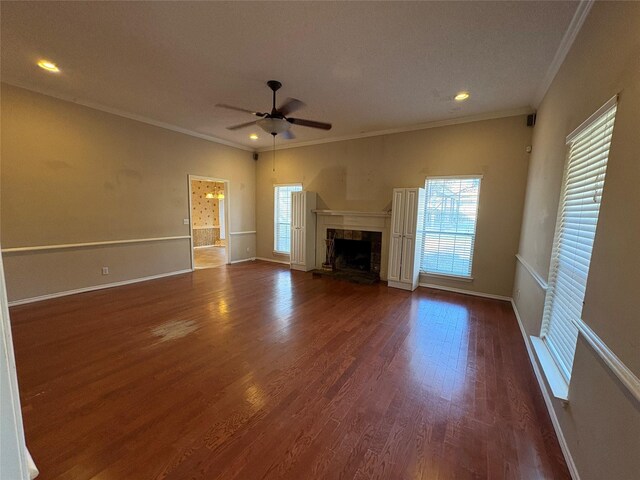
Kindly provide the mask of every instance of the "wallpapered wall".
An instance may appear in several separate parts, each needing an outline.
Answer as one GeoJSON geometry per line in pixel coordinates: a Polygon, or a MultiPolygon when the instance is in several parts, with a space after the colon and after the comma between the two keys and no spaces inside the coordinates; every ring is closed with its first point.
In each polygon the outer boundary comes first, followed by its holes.
{"type": "Polygon", "coordinates": [[[219,204],[217,199],[209,199],[205,198],[206,193],[213,193],[217,185],[220,192],[224,192],[224,184],[215,182],[203,181],[198,181],[194,180],[192,183],[192,217],[193,227],[208,227],[220,225],[219,218],[219,204]]]}

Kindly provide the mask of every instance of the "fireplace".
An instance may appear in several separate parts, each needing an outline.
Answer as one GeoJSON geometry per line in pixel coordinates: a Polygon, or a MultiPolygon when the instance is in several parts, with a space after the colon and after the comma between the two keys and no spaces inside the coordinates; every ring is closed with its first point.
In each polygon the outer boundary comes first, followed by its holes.
{"type": "Polygon", "coordinates": [[[339,270],[371,271],[371,242],[364,240],[335,239],[334,254],[335,258],[334,263],[335,268],[339,270]]]}
{"type": "Polygon", "coordinates": [[[325,264],[331,270],[348,279],[368,280],[375,281],[379,280],[381,263],[382,232],[377,232],[358,230],[351,230],[328,228],[327,233],[326,243],[332,247],[327,250],[327,256],[325,264]]]}

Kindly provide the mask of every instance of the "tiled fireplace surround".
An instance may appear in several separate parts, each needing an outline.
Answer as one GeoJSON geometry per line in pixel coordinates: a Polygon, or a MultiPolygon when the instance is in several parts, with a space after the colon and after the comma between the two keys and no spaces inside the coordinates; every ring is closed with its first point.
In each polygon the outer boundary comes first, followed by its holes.
{"type": "MultiPolygon", "coordinates": [[[[326,258],[326,246],[327,232],[330,228],[336,231],[341,230],[344,239],[345,232],[350,232],[353,238],[353,232],[381,232],[381,237],[379,255],[379,272],[381,280],[386,281],[387,277],[389,232],[390,226],[390,213],[384,212],[367,212],[324,210],[316,210],[317,220],[316,243],[316,268],[320,269],[326,258]]],[[[372,255],[372,263],[375,262],[372,255]]]]}
{"type": "MultiPolygon", "coordinates": [[[[370,248],[370,268],[368,271],[372,273],[380,274],[381,258],[382,236],[381,232],[374,232],[363,230],[351,230],[327,228],[327,239],[333,238],[335,240],[347,240],[363,242],[367,242],[369,245],[362,245],[370,248]]],[[[336,241],[336,255],[337,257],[338,248],[338,244],[336,241]]]]}

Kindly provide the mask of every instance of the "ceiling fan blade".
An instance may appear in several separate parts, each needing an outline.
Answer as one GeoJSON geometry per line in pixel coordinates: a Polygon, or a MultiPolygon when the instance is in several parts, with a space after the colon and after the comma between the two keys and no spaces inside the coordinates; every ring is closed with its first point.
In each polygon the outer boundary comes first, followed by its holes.
{"type": "Polygon", "coordinates": [[[253,125],[257,123],[257,121],[250,121],[252,122],[248,122],[232,126],[226,128],[229,130],[236,130],[240,129],[253,125]]]}
{"type": "Polygon", "coordinates": [[[282,133],[279,135],[283,137],[282,138],[290,140],[290,139],[294,139],[296,138],[292,131],[291,130],[287,130],[282,133]]]}
{"type": "Polygon", "coordinates": [[[214,106],[221,108],[223,108],[231,110],[243,112],[262,117],[266,115],[265,113],[258,112],[250,110],[225,104],[217,104],[214,106]]]}
{"type": "Polygon", "coordinates": [[[287,122],[288,121],[293,124],[298,125],[314,128],[326,130],[330,130],[332,127],[332,125],[328,123],[296,118],[287,118],[287,122]]]}
{"type": "Polygon", "coordinates": [[[287,98],[285,102],[277,109],[282,115],[286,117],[287,115],[304,107],[305,103],[297,99],[293,98],[287,98]]]}

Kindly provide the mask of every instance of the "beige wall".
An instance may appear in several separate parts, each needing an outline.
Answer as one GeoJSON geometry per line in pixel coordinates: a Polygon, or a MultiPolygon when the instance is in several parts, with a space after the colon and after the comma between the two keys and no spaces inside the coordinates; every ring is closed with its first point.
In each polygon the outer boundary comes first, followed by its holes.
{"type": "MultiPolygon", "coordinates": [[[[229,179],[230,231],[255,231],[255,163],[250,152],[196,138],[3,84],[2,88],[1,175],[1,241],[4,248],[189,235],[189,226],[182,221],[188,217],[188,174],[229,179]]],[[[178,240],[155,243],[4,254],[9,298],[13,300],[190,268],[189,240],[178,240]],[[110,266],[110,276],[101,276],[101,266],[110,266]]],[[[231,240],[232,261],[255,256],[255,235],[241,235],[231,240]]]]}
{"type": "Polygon", "coordinates": [[[529,155],[524,150],[531,142],[531,128],[526,127],[525,115],[387,135],[276,151],[276,169],[273,173],[272,152],[261,153],[257,165],[257,207],[258,257],[277,258],[273,253],[273,184],[301,182],[306,190],[318,192],[318,209],[377,211],[390,209],[393,187],[423,186],[426,176],[483,174],[473,269],[474,281],[470,283],[427,277],[425,281],[458,288],[505,296],[511,295],[520,227],[529,155]]]}
{"type": "MultiPolygon", "coordinates": [[[[526,260],[543,278],[547,278],[566,152],[565,137],[617,92],[620,96],[582,318],[636,375],[640,375],[640,298],[638,294],[640,287],[640,172],[640,122],[640,3],[630,2],[597,3],[592,10],[538,111],[538,122],[534,130],[533,146],[521,236],[520,252],[526,260]]],[[[640,471],[640,406],[618,381],[584,339],[579,339],[576,352],[567,408],[554,399],[554,409],[582,480],[610,478],[619,480],[637,478],[640,471]]],[[[528,335],[539,335],[544,297],[544,293],[523,267],[519,265],[514,288],[514,299],[528,335]]]]}

